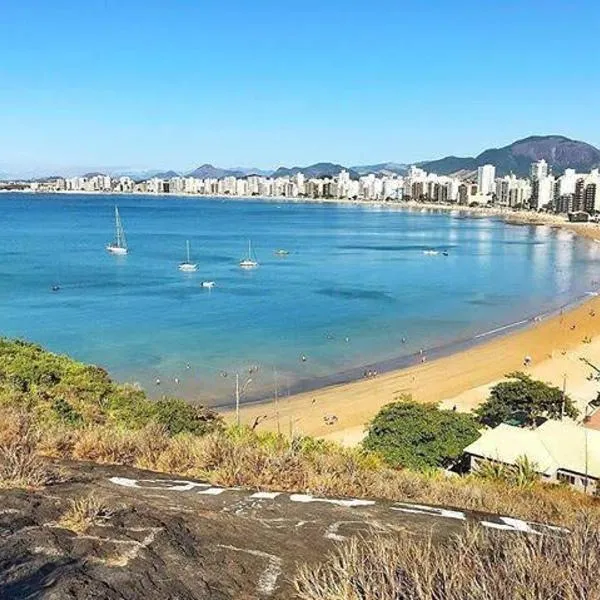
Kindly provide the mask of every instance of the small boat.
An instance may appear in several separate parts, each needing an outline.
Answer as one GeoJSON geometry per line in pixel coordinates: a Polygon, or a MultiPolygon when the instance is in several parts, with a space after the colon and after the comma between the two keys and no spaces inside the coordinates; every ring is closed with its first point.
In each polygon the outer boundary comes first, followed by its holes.
{"type": "Polygon", "coordinates": [[[249,239],[248,244],[248,253],[247,257],[241,260],[239,264],[240,268],[249,269],[257,268],[259,265],[254,256],[252,250],[251,242],[249,239]]]}
{"type": "Polygon", "coordinates": [[[443,256],[449,256],[449,252],[447,251],[443,251],[443,256]]]}
{"type": "Polygon", "coordinates": [[[284,249],[279,249],[275,251],[275,255],[280,256],[285,256],[289,255],[289,251],[288,251],[284,249]]]}
{"type": "Polygon", "coordinates": [[[190,257],[190,244],[188,239],[186,242],[186,261],[179,263],[178,269],[183,272],[194,272],[198,270],[198,267],[196,263],[192,263],[190,257]]]}
{"type": "Polygon", "coordinates": [[[203,281],[201,285],[203,289],[204,288],[211,289],[216,286],[214,281],[203,281]]]}
{"type": "Polygon", "coordinates": [[[115,206],[115,229],[116,231],[115,240],[106,246],[106,249],[109,253],[117,255],[124,255],[128,254],[128,249],[124,231],[117,206],[115,206]]]}

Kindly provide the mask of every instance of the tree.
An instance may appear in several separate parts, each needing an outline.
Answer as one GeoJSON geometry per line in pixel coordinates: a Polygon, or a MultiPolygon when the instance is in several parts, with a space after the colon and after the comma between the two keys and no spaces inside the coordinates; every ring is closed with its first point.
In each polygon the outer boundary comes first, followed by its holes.
{"type": "Polygon", "coordinates": [[[575,419],[579,413],[572,400],[558,388],[536,380],[521,372],[513,372],[506,376],[510,381],[501,382],[492,388],[489,398],[481,406],[476,409],[475,413],[482,424],[493,427],[503,423],[516,423],[527,426],[537,425],[542,419],[560,419],[562,415],[575,419]]]}
{"type": "Polygon", "coordinates": [[[476,421],[471,415],[438,408],[437,404],[423,404],[412,401],[409,395],[400,401],[384,406],[371,423],[364,444],[365,448],[379,453],[391,466],[424,469],[431,467],[445,467],[453,463],[461,455],[464,448],[478,438],[479,434],[476,421]]]}

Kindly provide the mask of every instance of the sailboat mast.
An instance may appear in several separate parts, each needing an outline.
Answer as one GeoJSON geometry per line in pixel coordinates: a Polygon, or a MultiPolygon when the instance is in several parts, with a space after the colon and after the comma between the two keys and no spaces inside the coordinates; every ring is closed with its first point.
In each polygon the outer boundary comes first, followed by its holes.
{"type": "Polygon", "coordinates": [[[116,239],[116,243],[117,247],[122,247],[121,233],[120,220],[118,209],[115,205],[115,217],[116,239]]]}
{"type": "Polygon", "coordinates": [[[190,263],[190,244],[189,240],[186,240],[187,259],[187,262],[190,263]]]}

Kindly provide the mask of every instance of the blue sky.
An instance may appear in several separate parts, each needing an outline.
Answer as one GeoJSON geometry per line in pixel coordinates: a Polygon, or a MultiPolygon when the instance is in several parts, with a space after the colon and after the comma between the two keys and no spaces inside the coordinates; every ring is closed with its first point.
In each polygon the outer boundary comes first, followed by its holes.
{"type": "Polygon", "coordinates": [[[600,44],[600,1],[517,0],[440,0],[406,2],[402,0],[277,2],[268,0],[79,0],[4,0],[0,9],[0,171],[124,166],[187,169],[208,161],[221,166],[270,167],[323,161],[357,164],[391,161],[405,162],[454,154],[475,154],[489,146],[499,146],[530,134],[559,133],[600,145],[600,44]]]}

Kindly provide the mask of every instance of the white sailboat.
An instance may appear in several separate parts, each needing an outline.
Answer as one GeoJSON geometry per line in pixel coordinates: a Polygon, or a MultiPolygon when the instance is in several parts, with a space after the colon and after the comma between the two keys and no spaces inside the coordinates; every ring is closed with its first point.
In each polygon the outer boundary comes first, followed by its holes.
{"type": "Polygon", "coordinates": [[[190,257],[190,243],[188,239],[186,242],[186,257],[187,255],[186,261],[180,263],[178,267],[180,271],[185,272],[194,272],[198,270],[198,267],[196,263],[192,263],[190,257]]]}
{"type": "Polygon", "coordinates": [[[119,213],[117,205],[115,207],[115,227],[116,231],[115,240],[106,246],[106,250],[111,253],[117,255],[125,255],[128,253],[128,249],[124,231],[119,213]]]}
{"type": "Polygon", "coordinates": [[[247,257],[241,260],[239,264],[240,267],[246,269],[251,269],[255,268],[259,266],[259,264],[253,255],[251,243],[249,239],[248,244],[248,253],[247,257]]]}

